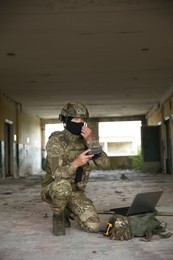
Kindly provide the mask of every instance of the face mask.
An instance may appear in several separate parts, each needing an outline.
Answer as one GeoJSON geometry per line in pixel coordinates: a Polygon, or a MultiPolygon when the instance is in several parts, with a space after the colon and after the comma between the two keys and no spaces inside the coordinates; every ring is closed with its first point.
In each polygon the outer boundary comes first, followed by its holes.
{"type": "Polygon", "coordinates": [[[79,135],[81,134],[81,130],[84,124],[84,122],[76,123],[77,122],[73,122],[72,123],[71,118],[67,118],[66,125],[66,129],[70,132],[75,135],[79,135]]]}

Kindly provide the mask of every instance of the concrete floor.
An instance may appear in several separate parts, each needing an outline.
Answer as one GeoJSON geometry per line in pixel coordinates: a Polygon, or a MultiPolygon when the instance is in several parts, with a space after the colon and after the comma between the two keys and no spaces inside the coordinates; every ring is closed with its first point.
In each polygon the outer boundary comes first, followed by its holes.
{"type": "MultiPolygon", "coordinates": [[[[173,236],[167,239],[163,239],[154,235],[151,242],[144,242],[137,238],[127,241],[119,241],[111,240],[100,233],[96,234],[87,233],[80,229],[73,220],[71,228],[66,229],[66,236],[56,237],[52,235],[52,214],[47,204],[41,201],[40,196],[40,183],[43,177],[41,176],[29,176],[25,178],[16,179],[8,178],[0,181],[0,260],[42,260],[46,259],[79,260],[97,259],[102,260],[111,260],[115,259],[120,260],[137,260],[144,259],[146,260],[173,259],[173,236]]],[[[101,221],[101,228],[105,228],[110,215],[108,214],[102,214],[104,211],[117,206],[126,206],[130,205],[135,195],[140,192],[148,191],[163,190],[163,194],[157,205],[157,209],[159,213],[158,219],[167,221],[167,231],[173,232],[173,175],[168,175],[145,173],[126,171],[93,171],[85,193],[93,200],[98,211],[101,221]]]]}

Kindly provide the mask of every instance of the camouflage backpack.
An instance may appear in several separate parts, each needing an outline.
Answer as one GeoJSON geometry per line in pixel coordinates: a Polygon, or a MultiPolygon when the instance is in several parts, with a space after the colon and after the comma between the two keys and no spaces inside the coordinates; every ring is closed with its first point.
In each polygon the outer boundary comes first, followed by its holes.
{"type": "Polygon", "coordinates": [[[159,221],[156,217],[157,213],[157,210],[156,212],[141,214],[126,217],[126,216],[119,215],[114,213],[109,219],[109,223],[108,223],[106,231],[105,230],[104,235],[110,237],[110,239],[119,240],[128,240],[134,237],[144,237],[141,241],[150,241],[153,235],[159,234],[161,238],[167,238],[169,237],[173,234],[169,232],[165,234],[167,223],[163,221],[159,221]]]}

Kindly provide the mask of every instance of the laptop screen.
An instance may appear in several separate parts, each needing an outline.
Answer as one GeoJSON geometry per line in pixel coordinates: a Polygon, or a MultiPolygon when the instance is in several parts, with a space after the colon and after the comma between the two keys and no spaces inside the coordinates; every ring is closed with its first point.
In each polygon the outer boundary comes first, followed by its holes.
{"type": "Polygon", "coordinates": [[[164,191],[154,191],[156,192],[152,192],[140,193],[136,195],[127,213],[127,215],[132,215],[141,213],[154,212],[155,210],[155,208],[163,192],[164,191]]]}
{"type": "Polygon", "coordinates": [[[136,195],[130,207],[126,207],[110,209],[112,211],[116,213],[116,214],[120,214],[126,216],[134,215],[139,214],[150,212],[154,212],[155,210],[155,208],[163,192],[164,191],[153,191],[155,192],[150,192],[140,193],[136,195]]]}

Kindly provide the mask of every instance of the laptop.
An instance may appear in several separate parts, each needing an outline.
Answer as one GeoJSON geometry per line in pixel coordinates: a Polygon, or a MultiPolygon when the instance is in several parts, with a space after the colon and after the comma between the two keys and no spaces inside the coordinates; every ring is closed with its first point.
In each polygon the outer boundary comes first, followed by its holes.
{"type": "Polygon", "coordinates": [[[109,210],[112,211],[117,214],[119,214],[125,216],[131,216],[133,215],[146,213],[153,212],[156,210],[155,208],[163,192],[164,191],[153,191],[155,192],[150,192],[140,193],[136,195],[130,207],[128,207],[114,208],[109,210]]]}

